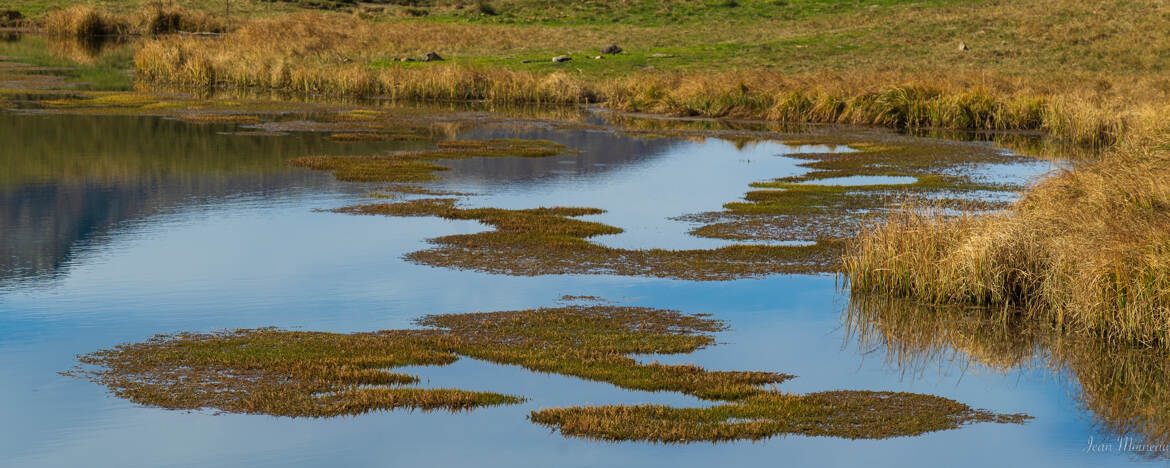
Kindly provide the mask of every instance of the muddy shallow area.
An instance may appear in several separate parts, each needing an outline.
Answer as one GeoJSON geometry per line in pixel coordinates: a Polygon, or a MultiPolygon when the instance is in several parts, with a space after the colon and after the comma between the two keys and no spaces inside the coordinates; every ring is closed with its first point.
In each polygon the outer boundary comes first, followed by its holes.
{"type": "Polygon", "coordinates": [[[908,196],[1002,202],[1053,166],[985,142],[910,137],[883,130],[829,127],[774,129],[719,122],[667,122],[580,111],[528,112],[320,103],[276,103],[222,97],[191,106],[192,96],[77,93],[63,98],[12,92],[3,95],[14,109],[0,112],[0,184],[0,394],[5,397],[0,461],[15,466],[375,465],[566,465],[661,466],[735,464],[862,465],[1047,465],[1096,466],[1160,461],[1155,453],[1121,449],[1124,435],[1160,435],[1157,414],[1136,414],[1100,395],[1151,399],[1163,378],[1140,356],[1123,364],[1092,358],[1038,338],[1020,342],[1016,332],[921,319],[905,325],[877,311],[861,317],[829,270],[811,274],[763,273],[700,278],[545,268],[530,276],[499,274],[489,258],[449,266],[416,260],[411,254],[436,248],[431,239],[491,231],[480,221],[423,216],[360,216],[332,211],[344,207],[447,197],[463,208],[526,209],[558,205],[603,209],[579,219],[622,229],[587,239],[602,251],[657,249],[713,250],[738,244],[766,247],[805,245],[848,233],[848,225],[908,196]],[[533,309],[581,302],[567,295],[606,299],[614,304],[710,314],[730,327],[714,334],[716,344],[687,354],[639,356],[640,362],[693,363],[711,370],[752,370],[795,375],[778,387],[798,394],[850,389],[931,394],[1000,413],[1026,413],[1036,418],[1025,424],[977,424],[917,436],[872,440],[786,435],[760,441],[666,445],[644,442],[600,442],[564,436],[527,420],[531,411],[565,406],[657,403],[691,408],[711,404],[685,394],[624,389],[605,383],[465,358],[448,365],[398,369],[419,376],[418,388],[452,387],[524,396],[522,403],[454,413],[401,410],[319,420],[148,408],[110,395],[104,386],[58,374],[75,366],[76,356],[165,333],[273,326],[291,330],[347,332],[413,328],[422,315],[533,309]],[[286,161],[305,156],[375,156],[434,149],[442,140],[547,139],[572,151],[539,157],[478,157],[430,161],[445,168],[407,190],[397,181],[342,182],[329,172],[290,167],[286,161]],[[1106,369],[1124,369],[1132,378],[1115,387],[1089,386],[1106,369]],[[412,138],[337,138],[355,132],[407,136],[412,138]],[[255,115],[259,121],[190,117],[201,115],[255,115]]]}

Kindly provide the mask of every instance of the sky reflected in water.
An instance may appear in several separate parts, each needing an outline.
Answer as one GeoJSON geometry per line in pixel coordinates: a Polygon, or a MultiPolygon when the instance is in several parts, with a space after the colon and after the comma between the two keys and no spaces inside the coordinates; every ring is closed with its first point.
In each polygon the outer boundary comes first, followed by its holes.
{"type": "MultiPolygon", "coordinates": [[[[1117,466],[1141,460],[1124,453],[1083,453],[1089,437],[1109,438],[1094,429],[1092,415],[1080,409],[1065,379],[1040,369],[1002,372],[980,366],[942,362],[909,372],[888,362],[880,349],[859,349],[846,339],[841,317],[844,302],[833,276],[782,275],[722,283],[589,275],[513,277],[416,265],[401,260],[404,254],[426,247],[426,238],[485,229],[476,222],[346,215],[316,211],[362,202],[373,185],[337,183],[327,174],[287,169],[282,161],[299,155],[389,151],[393,146],[333,143],[314,133],[277,137],[224,135],[224,128],[137,117],[22,116],[0,111],[0,131],[43,136],[0,146],[4,172],[0,184],[0,397],[0,465],[7,466],[598,466],[858,466],[1117,466]],[[594,442],[563,437],[525,420],[529,410],[550,406],[652,402],[680,405],[705,404],[682,394],[627,391],[605,384],[464,359],[448,367],[413,368],[425,384],[514,393],[530,398],[525,404],[459,413],[400,411],[318,420],[182,412],[139,407],[108,395],[102,386],[56,374],[75,365],[75,355],[162,333],[262,326],[346,332],[408,327],[421,315],[556,306],[563,294],[598,296],[626,304],[712,314],[733,328],[716,338],[722,344],[690,354],[653,359],[694,363],[716,369],[778,371],[799,376],[780,387],[791,392],[854,389],[928,392],[1001,413],[1027,412],[1037,418],[1027,425],[982,424],[916,437],[863,441],[789,436],[754,442],[685,445],[594,442]],[[76,127],[70,137],[48,138],[53,132],[76,127]]],[[[769,141],[738,146],[723,140],[640,139],[592,131],[530,131],[521,137],[555,139],[583,153],[545,159],[483,159],[452,161],[440,187],[479,193],[465,205],[525,208],[546,205],[592,206],[609,210],[591,219],[623,227],[626,233],[596,239],[601,244],[624,247],[707,248],[726,244],[685,234],[692,226],[671,217],[710,210],[743,196],[750,182],[803,173],[785,153],[810,150],[769,141]]],[[[980,169],[1024,182],[1046,168],[1029,165],[980,169]]]]}

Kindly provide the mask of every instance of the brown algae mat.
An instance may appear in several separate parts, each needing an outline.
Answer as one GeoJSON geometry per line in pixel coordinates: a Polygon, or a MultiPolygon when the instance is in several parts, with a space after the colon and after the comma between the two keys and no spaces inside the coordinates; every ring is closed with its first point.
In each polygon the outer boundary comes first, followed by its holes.
{"type": "Polygon", "coordinates": [[[80,356],[82,366],[71,373],[107,386],[115,395],[143,405],[172,409],[212,409],[225,412],[300,417],[328,417],[402,408],[453,411],[523,402],[520,396],[455,389],[426,389],[411,387],[419,377],[393,372],[393,368],[410,365],[445,365],[466,357],[598,381],[633,390],[678,392],[721,403],[707,408],[680,408],[658,405],[614,405],[540,409],[529,414],[531,420],[571,436],[616,440],[680,442],[758,439],[784,434],[859,438],[885,438],[952,429],[974,422],[1024,422],[1028,416],[996,414],[937,396],[906,393],[862,391],[834,391],[799,395],[782,393],[771,387],[792,377],[774,372],[713,371],[691,364],[643,363],[629,355],[687,353],[715,344],[711,334],[726,329],[725,323],[708,317],[652,308],[593,305],[517,311],[425,316],[417,322],[425,328],[346,334],[259,329],[165,335],[80,356]]]}

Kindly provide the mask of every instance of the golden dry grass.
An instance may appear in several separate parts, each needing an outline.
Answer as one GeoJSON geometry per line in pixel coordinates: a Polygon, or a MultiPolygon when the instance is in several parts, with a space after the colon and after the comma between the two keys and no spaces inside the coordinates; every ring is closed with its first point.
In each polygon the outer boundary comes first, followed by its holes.
{"type": "Polygon", "coordinates": [[[158,35],[179,32],[223,32],[228,28],[222,18],[218,18],[205,11],[188,10],[178,7],[175,3],[158,0],[143,2],[138,12],[130,14],[116,14],[98,10],[91,6],[81,4],[51,11],[41,22],[41,30],[52,36],[89,38],[138,34],[147,35],[158,35]]]}
{"type": "Polygon", "coordinates": [[[150,81],[194,85],[223,85],[269,88],[310,94],[383,95],[399,99],[482,99],[500,102],[604,102],[615,109],[689,115],[763,118],[781,120],[992,130],[1017,129],[1041,130],[1085,145],[1113,142],[1132,120],[1132,101],[1143,99],[1166,99],[1170,84],[1155,70],[1164,69],[1170,43],[1142,32],[1166,28],[1165,5],[1150,1],[1129,5],[1047,0],[1039,2],[997,1],[965,5],[892,5],[872,13],[825,14],[802,20],[746,18],[671,26],[477,24],[394,20],[370,22],[343,15],[308,13],[248,21],[220,40],[168,39],[146,45],[135,60],[141,76],[150,81]],[[547,57],[566,52],[579,52],[578,61],[565,66],[521,64],[520,57],[547,57]],[[628,53],[600,61],[581,57],[612,41],[627,44],[628,53]],[[398,64],[395,59],[437,50],[452,60],[438,64],[398,64]],[[676,51],[679,60],[654,61],[648,57],[657,49],[676,51]],[[967,52],[954,50],[960,39],[972,46],[967,52]]]}
{"type": "Polygon", "coordinates": [[[863,233],[846,255],[845,268],[852,291],[907,296],[934,303],[968,303],[1027,308],[1066,332],[1090,335],[1106,340],[1153,346],[1170,345],[1170,185],[1168,132],[1157,127],[1135,132],[1103,156],[1100,162],[1081,166],[1049,178],[1027,192],[1024,198],[1005,213],[982,217],[948,218],[910,207],[863,233]]]}

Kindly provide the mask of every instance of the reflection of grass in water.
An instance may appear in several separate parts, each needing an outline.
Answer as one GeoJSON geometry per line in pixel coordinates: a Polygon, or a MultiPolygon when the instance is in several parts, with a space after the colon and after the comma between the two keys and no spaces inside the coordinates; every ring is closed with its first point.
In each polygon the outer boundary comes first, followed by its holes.
{"type": "Polygon", "coordinates": [[[495,230],[472,234],[446,236],[430,240],[438,247],[409,254],[407,258],[418,263],[515,275],[578,274],[609,274],[674,278],[693,280],[725,280],[787,272],[825,271],[832,269],[835,259],[830,254],[835,250],[832,241],[809,246],[736,245],[710,250],[619,249],[599,245],[586,240],[594,236],[620,233],[621,229],[604,224],[573,219],[577,216],[603,213],[600,209],[559,207],[516,210],[489,208],[464,209],[456,207],[452,199],[424,199],[404,202],[362,205],[336,210],[343,213],[401,216],[435,216],[447,219],[474,220],[494,226],[495,230]]]}
{"type": "Polygon", "coordinates": [[[632,307],[594,306],[504,312],[426,316],[418,322],[424,329],[345,334],[258,329],[216,333],[167,335],[82,356],[81,361],[92,368],[75,372],[108,386],[115,394],[141,404],[174,409],[213,408],[230,412],[316,417],[354,414],[405,407],[452,410],[521,402],[521,397],[484,392],[403,387],[419,379],[388,370],[407,365],[446,365],[462,356],[610,383],[623,388],[650,391],[675,391],[725,403],[706,409],[656,406],[607,406],[545,409],[531,413],[532,421],[558,428],[567,435],[612,439],[684,442],[702,440],[757,439],[783,433],[868,438],[913,435],[981,421],[1020,422],[1023,415],[997,415],[935,396],[884,392],[833,392],[789,396],[760,386],[782,382],[790,376],[767,372],[709,371],[697,366],[638,362],[627,355],[655,353],[688,353],[714,343],[711,333],[725,329],[717,320],[665,310],[632,307]]]}
{"type": "Polygon", "coordinates": [[[27,35],[15,42],[0,42],[0,56],[17,57],[22,62],[34,65],[52,67],[70,67],[63,72],[88,89],[109,90],[129,90],[132,86],[131,76],[127,71],[131,65],[136,44],[131,42],[48,38],[27,35]]]}
{"type": "Polygon", "coordinates": [[[288,173],[287,159],[294,156],[332,152],[371,152],[406,146],[406,143],[386,142],[376,147],[370,142],[336,143],[320,138],[277,138],[260,135],[225,135],[219,133],[229,128],[216,125],[192,125],[174,120],[131,116],[50,115],[31,116],[0,112],[0,141],[22,143],[18,145],[0,145],[0,187],[8,188],[48,182],[73,184],[82,182],[123,183],[150,177],[214,177],[250,174],[288,173]]]}
{"type": "MultiPolygon", "coordinates": [[[[1024,310],[928,306],[909,301],[855,293],[844,317],[848,335],[862,349],[882,348],[890,362],[907,372],[916,372],[937,361],[965,362],[974,361],[1004,373],[1042,363],[1067,377],[1083,407],[1092,412],[1097,425],[1116,436],[1133,436],[1148,444],[1165,447],[1170,443],[1170,356],[1163,350],[1103,344],[1095,340],[1069,336],[1031,317],[1024,310]]],[[[1142,454],[1151,457],[1168,457],[1170,453],[1161,450],[1142,454]]]]}

